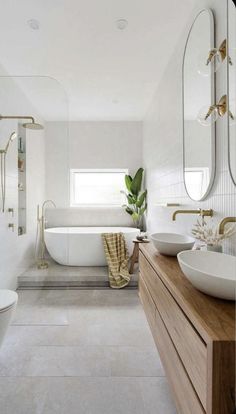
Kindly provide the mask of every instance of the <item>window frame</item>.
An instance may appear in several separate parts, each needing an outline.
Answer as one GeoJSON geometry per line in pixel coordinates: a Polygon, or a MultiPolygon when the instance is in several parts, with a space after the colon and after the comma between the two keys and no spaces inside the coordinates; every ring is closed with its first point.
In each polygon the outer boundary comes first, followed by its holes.
{"type": "MultiPolygon", "coordinates": [[[[72,208],[89,207],[98,207],[96,208],[103,207],[115,207],[122,207],[122,205],[118,204],[100,204],[92,203],[94,204],[83,203],[77,204],[79,203],[75,203],[75,188],[73,176],[77,173],[123,173],[124,175],[129,174],[129,169],[127,168],[94,168],[96,169],[90,168],[85,169],[81,168],[71,168],[70,171],[70,198],[69,196],[70,202],[70,207],[72,208]]],[[[125,189],[125,184],[124,187],[125,189]]]]}

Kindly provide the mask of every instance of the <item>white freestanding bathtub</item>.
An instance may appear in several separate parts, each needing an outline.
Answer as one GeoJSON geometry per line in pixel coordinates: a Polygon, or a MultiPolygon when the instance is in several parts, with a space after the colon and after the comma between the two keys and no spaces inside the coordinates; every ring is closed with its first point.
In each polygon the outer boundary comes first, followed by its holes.
{"type": "Polygon", "coordinates": [[[132,254],[133,246],[132,241],[139,233],[139,229],[130,227],[60,227],[58,228],[49,228],[45,230],[45,243],[50,256],[57,262],[62,265],[75,266],[106,266],[107,263],[105,257],[101,233],[123,233],[125,237],[127,248],[130,256],[132,254]]]}

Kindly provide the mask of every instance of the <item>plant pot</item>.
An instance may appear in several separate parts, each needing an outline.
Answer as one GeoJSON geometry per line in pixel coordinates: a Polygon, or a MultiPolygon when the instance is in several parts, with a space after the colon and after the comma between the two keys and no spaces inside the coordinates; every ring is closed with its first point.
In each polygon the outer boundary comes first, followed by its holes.
{"type": "Polygon", "coordinates": [[[222,245],[207,245],[207,250],[210,251],[221,253],[222,253],[222,245]]]}

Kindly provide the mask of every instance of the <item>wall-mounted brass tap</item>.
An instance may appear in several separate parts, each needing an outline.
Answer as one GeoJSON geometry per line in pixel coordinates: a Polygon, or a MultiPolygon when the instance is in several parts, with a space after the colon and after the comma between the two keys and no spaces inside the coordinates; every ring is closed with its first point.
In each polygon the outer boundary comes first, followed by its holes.
{"type": "Polygon", "coordinates": [[[205,210],[198,208],[200,209],[194,210],[177,210],[173,213],[172,220],[175,221],[178,214],[195,214],[201,216],[203,218],[207,216],[212,217],[213,215],[213,210],[211,209],[205,210]]]}
{"type": "Polygon", "coordinates": [[[228,217],[224,218],[220,223],[219,228],[219,234],[224,234],[224,231],[226,224],[231,223],[236,223],[236,217],[228,217]]]}

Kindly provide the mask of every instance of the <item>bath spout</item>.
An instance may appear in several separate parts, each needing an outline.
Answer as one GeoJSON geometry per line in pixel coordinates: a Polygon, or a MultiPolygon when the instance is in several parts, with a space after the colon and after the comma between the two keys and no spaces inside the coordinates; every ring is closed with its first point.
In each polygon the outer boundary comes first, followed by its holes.
{"type": "Polygon", "coordinates": [[[51,204],[56,208],[56,203],[55,205],[54,201],[49,199],[50,200],[45,200],[42,205],[41,212],[41,218],[40,215],[40,208],[38,204],[37,209],[37,229],[36,242],[35,251],[37,251],[37,240],[39,235],[39,243],[40,255],[37,259],[39,269],[44,269],[48,268],[48,263],[45,259],[45,241],[44,237],[45,227],[45,206],[50,203],[51,204]]]}

